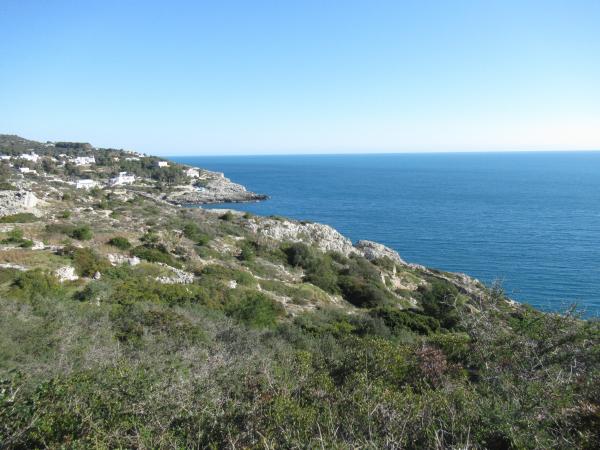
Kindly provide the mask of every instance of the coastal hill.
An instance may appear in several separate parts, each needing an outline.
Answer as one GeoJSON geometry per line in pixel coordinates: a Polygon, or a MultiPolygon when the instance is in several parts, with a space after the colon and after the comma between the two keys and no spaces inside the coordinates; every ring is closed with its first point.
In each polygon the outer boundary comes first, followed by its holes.
{"type": "Polygon", "coordinates": [[[373,241],[351,241],[327,225],[275,217],[261,217],[228,209],[202,209],[202,204],[266,200],[268,193],[253,193],[218,173],[127,150],[96,148],[88,143],[30,141],[10,134],[0,136],[0,448],[120,447],[177,448],[315,447],[328,448],[597,448],[600,444],[600,335],[598,322],[582,320],[574,312],[547,314],[509,300],[498,286],[487,286],[465,275],[440,271],[407,262],[395,251],[373,241]]]}

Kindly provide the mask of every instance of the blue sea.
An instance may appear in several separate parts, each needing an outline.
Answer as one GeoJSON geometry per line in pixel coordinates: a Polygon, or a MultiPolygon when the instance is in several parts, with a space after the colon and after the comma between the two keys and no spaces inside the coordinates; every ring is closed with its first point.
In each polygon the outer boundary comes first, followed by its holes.
{"type": "Polygon", "coordinates": [[[188,157],[175,157],[176,161],[221,172],[255,192],[269,194],[270,200],[258,203],[228,205],[233,208],[261,215],[277,215],[329,224],[353,240],[366,239],[380,242],[398,251],[405,260],[448,271],[464,272],[487,283],[500,281],[508,295],[517,300],[545,310],[559,311],[576,302],[588,316],[600,316],[600,152],[524,152],[519,153],[452,153],[416,154],[188,157]]]}

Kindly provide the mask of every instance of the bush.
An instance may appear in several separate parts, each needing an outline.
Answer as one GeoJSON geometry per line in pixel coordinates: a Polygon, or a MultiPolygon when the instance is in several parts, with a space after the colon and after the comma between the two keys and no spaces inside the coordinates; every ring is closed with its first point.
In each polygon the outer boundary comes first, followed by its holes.
{"type": "Polygon", "coordinates": [[[16,228],[8,232],[8,237],[1,241],[2,244],[12,244],[17,245],[23,248],[31,248],[33,245],[33,241],[23,238],[23,232],[20,228],[16,228]]]}
{"type": "Polygon", "coordinates": [[[388,307],[374,309],[369,313],[373,317],[381,318],[385,324],[394,334],[398,334],[407,329],[418,334],[427,335],[437,332],[440,328],[440,324],[437,319],[412,311],[400,310],[388,307]]]}
{"type": "Polygon", "coordinates": [[[457,301],[459,296],[457,288],[449,283],[437,280],[432,282],[430,287],[420,287],[421,299],[421,303],[423,311],[426,315],[431,316],[439,320],[440,324],[447,329],[455,329],[459,323],[460,318],[457,306],[457,301]]]}
{"type": "Polygon", "coordinates": [[[72,229],[68,234],[71,238],[83,241],[92,239],[93,235],[92,231],[88,225],[82,225],[84,226],[79,226],[72,229]]]}
{"type": "Polygon", "coordinates": [[[17,214],[2,216],[4,217],[0,217],[0,223],[26,223],[35,222],[40,219],[31,213],[17,213],[17,214]]]}
{"type": "Polygon", "coordinates": [[[107,242],[108,244],[120,249],[121,250],[129,250],[132,246],[128,239],[124,237],[118,236],[112,238],[107,242]]]}
{"type": "Polygon", "coordinates": [[[61,286],[57,279],[51,274],[38,269],[18,273],[11,286],[11,292],[18,296],[29,298],[50,297],[60,295],[61,291],[61,286]]]}
{"type": "Polygon", "coordinates": [[[184,236],[189,239],[196,242],[197,245],[204,245],[208,243],[211,239],[209,235],[205,232],[203,230],[199,225],[193,222],[189,222],[184,225],[183,230],[184,236]]]}
{"type": "Polygon", "coordinates": [[[261,293],[256,291],[244,291],[240,296],[229,301],[225,306],[225,312],[230,316],[242,322],[251,327],[260,328],[271,327],[275,325],[278,317],[284,314],[284,309],[280,304],[261,293]]]}
{"type": "Polygon", "coordinates": [[[153,248],[145,246],[138,246],[133,249],[131,253],[132,256],[136,256],[140,258],[150,262],[163,263],[173,267],[180,267],[180,264],[163,248],[153,248]]]}
{"type": "Polygon", "coordinates": [[[10,183],[6,181],[0,181],[0,190],[10,190],[14,191],[18,189],[13,185],[10,183]]]}
{"type": "Polygon", "coordinates": [[[65,210],[58,214],[59,219],[60,218],[65,219],[69,219],[71,216],[72,215],[71,211],[65,210]]]}
{"type": "Polygon", "coordinates": [[[254,260],[254,259],[256,255],[256,248],[253,242],[247,241],[242,242],[241,247],[241,251],[239,255],[240,260],[248,262],[254,260]]]}
{"type": "Polygon", "coordinates": [[[230,211],[228,211],[219,217],[221,220],[228,221],[232,221],[235,219],[235,215],[230,211]]]}
{"type": "Polygon", "coordinates": [[[80,276],[91,277],[97,272],[102,273],[111,267],[109,262],[98,254],[93,250],[89,248],[75,248],[72,253],[72,257],[75,269],[80,276]]]}

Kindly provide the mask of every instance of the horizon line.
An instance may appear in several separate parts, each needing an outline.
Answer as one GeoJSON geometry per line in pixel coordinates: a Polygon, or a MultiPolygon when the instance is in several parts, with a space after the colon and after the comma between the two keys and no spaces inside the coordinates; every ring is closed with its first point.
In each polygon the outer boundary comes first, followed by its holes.
{"type": "MultiPolygon", "coordinates": [[[[190,153],[186,154],[176,153],[169,154],[161,153],[157,153],[153,155],[166,158],[173,157],[238,157],[245,156],[249,157],[260,156],[358,156],[381,155],[420,154],[434,155],[437,154],[494,154],[517,153],[591,153],[600,152],[600,148],[596,149],[552,149],[534,150],[528,149],[522,150],[518,149],[500,150],[442,150],[420,151],[388,151],[366,152],[361,151],[353,152],[303,152],[281,153],[265,153],[261,152],[253,153],[212,153],[194,154],[190,153]]],[[[152,153],[145,153],[149,155],[152,153]]]]}

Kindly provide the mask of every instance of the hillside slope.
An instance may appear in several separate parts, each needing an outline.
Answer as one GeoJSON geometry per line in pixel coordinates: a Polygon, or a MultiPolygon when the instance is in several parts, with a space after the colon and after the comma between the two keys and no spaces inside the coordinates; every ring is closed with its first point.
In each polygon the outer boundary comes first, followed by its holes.
{"type": "Polygon", "coordinates": [[[442,272],[405,262],[396,252],[372,241],[352,242],[327,225],[180,205],[262,199],[219,174],[144,155],[77,143],[38,143],[3,134],[0,139],[0,342],[0,448],[118,447],[179,448],[217,447],[530,448],[594,448],[600,444],[600,345],[598,323],[578,319],[575,314],[547,315],[508,300],[497,286],[489,288],[464,275],[442,272]]]}

